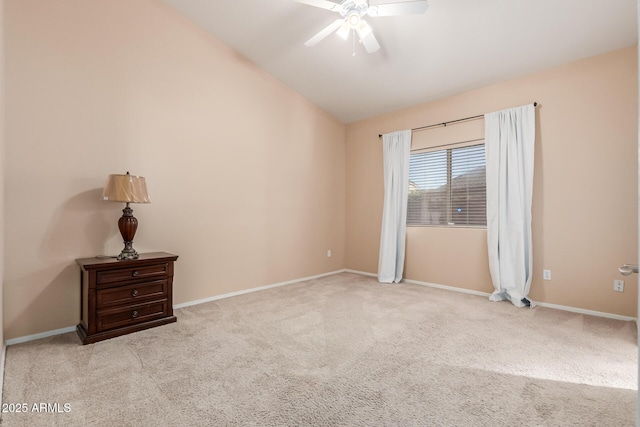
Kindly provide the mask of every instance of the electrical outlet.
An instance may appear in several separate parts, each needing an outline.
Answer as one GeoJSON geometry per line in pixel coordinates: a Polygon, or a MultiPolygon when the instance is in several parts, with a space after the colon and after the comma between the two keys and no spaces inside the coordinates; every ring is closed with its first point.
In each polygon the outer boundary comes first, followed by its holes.
{"type": "Polygon", "coordinates": [[[614,280],[614,283],[613,290],[619,292],[623,292],[624,290],[624,280],[614,280]]]}
{"type": "Polygon", "coordinates": [[[543,280],[551,281],[551,270],[543,270],[543,280]]]}
{"type": "Polygon", "coordinates": [[[331,257],[332,256],[332,252],[330,248],[328,251],[327,249],[327,257],[331,257]]]}

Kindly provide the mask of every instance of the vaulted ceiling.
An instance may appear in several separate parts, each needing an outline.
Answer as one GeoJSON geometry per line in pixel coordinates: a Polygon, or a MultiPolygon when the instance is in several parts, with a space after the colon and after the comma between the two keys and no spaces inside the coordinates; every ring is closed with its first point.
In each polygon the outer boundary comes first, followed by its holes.
{"type": "MultiPolygon", "coordinates": [[[[313,47],[305,47],[304,42],[340,16],[334,12],[289,0],[163,0],[225,43],[343,122],[349,123],[592,56],[638,43],[636,0],[430,0],[427,12],[422,15],[367,18],[381,46],[379,51],[369,54],[359,42],[350,38],[346,41],[332,34],[313,47]]],[[[371,5],[395,2],[399,0],[370,0],[371,5]]]]}

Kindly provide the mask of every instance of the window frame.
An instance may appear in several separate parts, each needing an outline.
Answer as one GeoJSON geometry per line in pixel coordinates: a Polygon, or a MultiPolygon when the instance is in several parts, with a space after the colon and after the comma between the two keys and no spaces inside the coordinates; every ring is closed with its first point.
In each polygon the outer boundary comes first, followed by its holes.
{"type": "MultiPolygon", "coordinates": [[[[447,186],[445,206],[446,218],[447,224],[410,224],[408,215],[407,214],[406,227],[425,227],[448,228],[460,228],[483,229],[487,229],[486,220],[485,215],[485,225],[467,224],[458,224],[452,223],[453,187],[451,184],[453,169],[453,150],[463,148],[478,146],[485,146],[485,175],[486,173],[486,148],[484,138],[461,143],[447,144],[446,146],[426,147],[411,151],[410,156],[415,154],[430,153],[441,151],[446,151],[447,173],[446,171],[447,186]]],[[[486,205],[486,186],[485,188],[485,207],[486,205]]]]}

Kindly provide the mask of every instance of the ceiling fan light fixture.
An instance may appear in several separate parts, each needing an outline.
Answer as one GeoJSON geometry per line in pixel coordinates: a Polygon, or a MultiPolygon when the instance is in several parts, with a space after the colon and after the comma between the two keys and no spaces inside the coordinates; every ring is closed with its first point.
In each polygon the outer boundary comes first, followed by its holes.
{"type": "Polygon", "coordinates": [[[351,30],[351,28],[348,22],[349,21],[345,21],[340,27],[337,31],[336,34],[344,40],[347,40],[351,30]]]}
{"type": "Polygon", "coordinates": [[[367,22],[363,20],[358,28],[358,33],[361,39],[366,37],[370,34],[372,33],[372,29],[368,24],[367,22]]]}

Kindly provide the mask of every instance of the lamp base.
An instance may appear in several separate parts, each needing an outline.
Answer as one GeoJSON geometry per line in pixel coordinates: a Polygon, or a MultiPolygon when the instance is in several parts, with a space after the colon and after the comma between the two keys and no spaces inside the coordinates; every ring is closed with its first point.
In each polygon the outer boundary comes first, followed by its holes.
{"type": "Polygon", "coordinates": [[[137,219],[133,215],[133,211],[129,206],[128,202],[123,210],[123,215],[119,220],[118,224],[125,246],[121,253],[117,257],[118,260],[125,260],[138,259],[139,255],[132,246],[134,237],[137,229],[138,223],[137,219]]]}
{"type": "Polygon", "coordinates": [[[137,251],[132,247],[132,242],[125,242],[125,247],[117,257],[118,260],[127,260],[138,259],[139,255],[137,251]]]}

